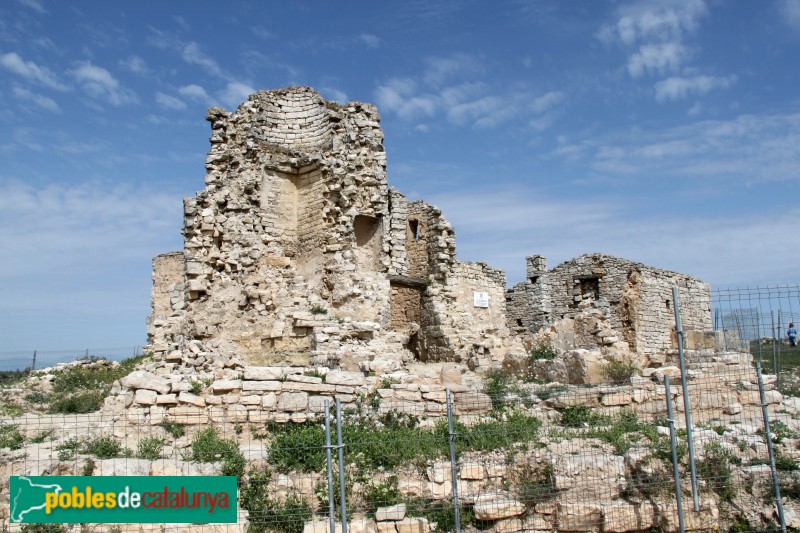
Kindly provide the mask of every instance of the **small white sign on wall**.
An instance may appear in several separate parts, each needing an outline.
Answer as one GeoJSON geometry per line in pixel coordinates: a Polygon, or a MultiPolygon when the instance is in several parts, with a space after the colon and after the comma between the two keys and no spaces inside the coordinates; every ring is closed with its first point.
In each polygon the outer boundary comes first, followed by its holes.
{"type": "Polygon", "coordinates": [[[484,292],[473,292],[474,307],[483,308],[489,308],[489,297],[488,293],[484,292]]]}

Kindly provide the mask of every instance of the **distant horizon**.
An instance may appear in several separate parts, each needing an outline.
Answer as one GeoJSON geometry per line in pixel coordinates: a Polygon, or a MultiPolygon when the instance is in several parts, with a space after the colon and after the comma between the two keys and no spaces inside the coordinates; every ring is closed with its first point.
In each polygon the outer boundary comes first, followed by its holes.
{"type": "Polygon", "coordinates": [[[234,0],[226,4],[133,2],[70,3],[47,0],[9,0],[0,6],[0,151],[5,165],[0,172],[0,351],[87,345],[144,344],[151,289],[151,260],[157,254],[182,249],[182,200],[203,189],[210,130],[205,109],[219,105],[232,112],[254,91],[296,85],[312,86],[330,101],[375,103],[382,116],[388,184],[409,197],[436,205],[455,228],[458,258],[505,270],[509,287],[525,279],[525,256],[542,254],[552,266],[595,251],[699,278],[716,288],[796,284],[800,211],[800,104],[795,77],[800,44],[800,0],[724,3],[707,0],[628,0],[597,2],[502,1],[491,4],[457,0],[434,0],[370,5],[369,9],[343,10],[335,3],[318,1],[264,5],[234,0]]]}

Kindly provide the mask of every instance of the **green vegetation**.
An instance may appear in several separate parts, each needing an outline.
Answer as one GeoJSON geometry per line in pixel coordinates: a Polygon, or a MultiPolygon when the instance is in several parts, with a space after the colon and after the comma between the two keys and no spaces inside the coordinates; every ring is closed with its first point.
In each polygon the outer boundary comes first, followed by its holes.
{"type": "MultiPolygon", "coordinates": [[[[572,406],[561,409],[561,424],[569,429],[554,429],[549,432],[550,437],[571,438],[596,438],[613,445],[616,454],[623,455],[632,447],[642,443],[643,439],[662,452],[669,444],[665,439],[658,436],[655,424],[640,422],[636,413],[629,410],[624,410],[617,416],[599,414],[586,406],[572,406]]],[[[668,458],[671,462],[671,454],[668,458]]]]}
{"type": "Polygon", "coordinates": [[[8,401],[4,401],[0,406],[0,416],[17,417],[21,416],[24,411],[22,407],[18,404],[14,402],[8,401]]]}
{"type": "Polygon", "coordinates": [[[603,367],[603,374],[611,383],[623,383],[628,382],[631,376],[636,372],[637,368],[633,362],[625,360],[610,360],[603,367]]]}
{"type": "Polygon", "coordinates": [[[311,314],[316,315],[326,315],[328,310],[324,307],[319,305],[313,305],[310,310],[311,314]]]}
{"type": "Polygon", "coordinates": [[[188,460],[199,462],[221,462],[221,473],[225,476],[234,476],[241,477],[244,473],[246,461],[235,440],[223,439],[214,427],[210,427],[198,433],[193,439],[188,460]]]}
{"type": "Polygon", "coordinates": [[[6,425],[4,426],[0,426],[0,448],[7,448],[14,450],[21,448],[25,440],[24,435],[18,430],[18,426],[14,425],[6,425]]]}
{"type": "Polygon", "coordinates": [[[191,381],[190,386],[191,392],[196,395],[199,395],[214,381],[213,378],[207,378],[205,379],[200,379],[191,381]]]}
{"type": "Polygon", "coordinates": [[[4,371],[0,371],[0,388],[12,386],[12,385],[23,382],[31,374],[29,369],[24,370],[18,370],[12,371],[8,370],[4,371]]]}
{"type": "Polygon", "coordinates": [[[186,430],[185,426],[177,423],[171,422],[165,422],[160,424],[163,429],[174,438],[182,437],[186,434],[186,430]]]}
{"type": "Polygon", "coordinates": [[[557,495],[557,490],[555,482],[555,473],[552,464],[548,463],[541,465],[537,465],[528,463],[524,463],[522,467],[518,468],[512,475],[512,483],[517,499],[526,506],[527,511],[532,510],[536,504],[545,501],[555,498],[557,495]]]}
{"type": "MultiPolygon", "coordinates": [[[[357,415],[347,419],[343,427],[343,441],[347,443],[347,462],[362,470],[384,469],[389,470],[408,465],[425,465],[430,460],[447,457],[448,452],[448,431],[446,422],[442,421],[432,428],[418,428],[416,418],[392,414],[376,418],[357,415]]],[[[270,424],[266,427],[271,443],[268,461],[279,471],[322,472],[325,468],[326,462],[324,446],[325,436],[323,426],[315,421],[302,424],[270,424]]],[[[454,425],[457,455],[469,451],[500,449],[519,442],[535,441],[542,423],[535,417],[516,411],[504,415],[502,419],[492,419],[468,427],[458,422],[454,425]]]]}
{"type": "Polygon", "coordinates": [[[155,460],[161,458],[165,442],[164,438],[152,437],[147,437],[139,440],[136,456],[142,459],[155,460]]]}
{"type": "Polygon", "coordinates": [[[81,453],[93,455],[100,459],[108,459],[126,455],[122,445],[111,437],[106,436],[104,437],[99,437],[89,440],[80,449],[81,453]]]}
{"type": "Polygon", "coordinates": [[[717,442],[705,444],[704,451],[704,459],[697,462],[697,470],[698,476],[706,481],[707,485],[719,495],[721,500],[729,503],[735,495],[736,491],[732,481],[732,474],[731,463],[740,462],[740,459],[724,448],[717,442]]]}
{"type": "Polygon", "coordinates": [[[531,345],[528,351],[530,361],[543,360],[551,360],[558,356],[559,352],[554,348],[549,340],[545,339],[540,339],[531,345]]]}
{"type": "MultiPolygon", "coordinates": [[[[76,366],[54,372],[53,390],[49,398],[49,413],[59,413],[76,414],[93,412],[101,408],[104,400],[109,394],[113,382],[129,374],[139,364],[149,357],[149,355],[139,355],[128,359],[115,366],[104,366],[96,367],[76,366]]],[[[39,396],[37,403],[46,403],[47,399],[39,396]]]]}
{"type": "Polygon", "coordinates": [[[249,522],[247,531],[251,533],[271,532],[282,533],[302,533],[305,523],[312,518],[312,510],[308,503],[297,495],[289,494],[284,502],[279,501],[269,494],[268,489],[271,473],[268,467],[250,469],[247,476],[242,482],[240,488],[240,496],[241,506],[249,511],[249,522]]]}

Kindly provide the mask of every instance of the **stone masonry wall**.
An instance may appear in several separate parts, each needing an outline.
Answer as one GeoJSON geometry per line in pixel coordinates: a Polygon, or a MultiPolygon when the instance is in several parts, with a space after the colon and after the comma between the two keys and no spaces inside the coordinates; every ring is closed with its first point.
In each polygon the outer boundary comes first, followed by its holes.
{"type": "Polygon", "coordinates": [[[181,342],[174,337],[180,333],[182,322],[184,318],[184,300],[183,296],[184,282],[184,256],[182,252],[171,252],[157,256],[153,260],[153,285],[151,295],[151,314],[147,320],[147,327],[148,343],[152,346],[165,350],[168,345],[181,342]]]}
{"type": "MultiPolygon", "coordinates": [[[[161,354],[182,347],[176,339],[197,340],[220,357],[240,357],[245,365],[321,365],[382,373],[415,358],[438,360],[468,360],[476,345],[496,347],[507,341],[492,338],[508,332],[461,315],[482,312],[456,305],[455,285],[464,273],[456,268],[454,231],[439,209],[421,201],[409,202],[402,194],[387,187],[386,160],[378,110],[370,104],[350,103],[344,106],[326,101],[310,87],[293,87],[253,94],[233,114],[214,107],[206,113],[212,129],[204,190],[184,201],[183,286],[175,303],[183,313],[172,337],[162,336],[161,354]]],[[[498,282],[503,273],[484,269],[481,275],[498,282]]]]}
{"type": "Polygon", "coordinates": [[[671,291],[672,287],[678,287],[683,329],[701,331],[711,329],[710,287],[697,278],[651,267],[631,261],[602,254],[581,255],[548,271],[544,269],[544,258],[537,256],[529,258],[528,279],[512,288],[505,297],[509,305],[508,326],[517,331],[533,334],[546,325],[565,318],[573,318],[588,305],[596,301],[608,302],[610,310],[609,322],[614,331],[635,351],[650,353],[667,349],[673,345],[674,313],[671,291]]]}

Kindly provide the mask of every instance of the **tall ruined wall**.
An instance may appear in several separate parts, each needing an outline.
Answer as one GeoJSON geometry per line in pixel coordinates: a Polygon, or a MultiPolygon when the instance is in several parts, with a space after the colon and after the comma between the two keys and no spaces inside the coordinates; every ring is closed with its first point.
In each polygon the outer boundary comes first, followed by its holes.
{"type": "Polygon", "coordinates": [[[181,340],[175,337],[181,334],[182,323],[184,319],[185,302],[184,297],[184,256],[182,252],[171,252],[156,256],[153,260],[153,270],[152,277],[153,285],[151,293],[151,314],[147,320],[147,328],[148,344],[164,351],[181,340]]]}
{"type": "Polygon", "coordinates": [[[593,302],[603,299],[608,302],[610,310],[609,322],[612,328],[622,336],[632,350],[650,353],[668,348],[673,344],[674,310],[671,291],[672,287],[678,287],[683,327],[686,331],[711,329],[710,287],[699,279],[673,272],[657,269],[635,262],[602,254],[590,254],[565,262],[549,271],[544,269],[544,259],[537,255],[529,259],[528,279],[512,288],[505,297],[509,306],[508,323],[510,328],[532,334],[555,321],[576,316],[580,310],[593,302]]]}
{"type": "MultiPolygon", "coordinates": [[[[455,233],[439,209],[421,201],[409,202],[404,195],[387,187],[386,160],[378,110],[370,104],[351,103],[344,106],[326,101],[311,88],[295,87],[252,94],[233,114],[214,107],[206,115],[212,129],[204,190],[184,201],[184,253],[169,263],[182,283],[171,288],[182,314],[168,335],[154,331],[154,338],[167,344],[163,350],[178,348],[178,339],[200,340],[206,349],[222,355],[239,357],[245,365],[320,365],[384,373],[413,360],[447,361],[471,359],[477,354],[487,361],[505,350],[504,302],[497,294],[504,283],[504,275],[485,266],[469,268],[455,261],[455,233]],[[472,308],[472,291],[491,292],[492,307],[488,310],[472,308]]],[[[154,317],[163,315],[164,302],[154,300],[154,317]]],[[[153,290],[161,296],[166,290],[159,281],[153,290]]]]}
{"type": "Polygon", "coordinates": [[[367,104],[341,106],[325,101],[311,88],[299,87],[254,94],[232,114],[214,108],[206,115],[212,126],[211,148],[207,160],[206,189],[185,201],[185,251],[186,257],[188,334],[194,338],[212,340],[220,348],[256,356],[307,353],[314,348],[309,329],[296,325],[312,310],[339,312],[355,319],[366,319],[389,325],[388,283],[383,275],[389,267],[389,257],[381,253],[388,241],[383,222],[389,215],[382,130],[376,108],[367,104]]]}

